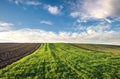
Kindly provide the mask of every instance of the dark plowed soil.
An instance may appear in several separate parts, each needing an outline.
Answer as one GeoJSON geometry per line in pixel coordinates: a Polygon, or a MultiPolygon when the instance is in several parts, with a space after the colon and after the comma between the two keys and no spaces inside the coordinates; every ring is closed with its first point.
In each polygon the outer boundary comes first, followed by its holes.
{"type": "Polygon", "coordinates": [[[14,62],[25,56],[30,54],[34,52],[41,44],[37,43],[0,43],[0,68],[2,68],[12,63],[13,62],[14,62]]]}

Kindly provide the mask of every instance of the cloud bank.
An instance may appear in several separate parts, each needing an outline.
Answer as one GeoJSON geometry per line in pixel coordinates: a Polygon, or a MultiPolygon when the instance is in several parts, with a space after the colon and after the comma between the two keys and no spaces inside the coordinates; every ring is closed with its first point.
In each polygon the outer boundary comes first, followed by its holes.
{"type": "Polygon", "coordinates": [[[0,42],[36,42],[34,43],[40,42],[38,43],[45,42],[57,42],[72,43],[95,43],[110,44],[120,45],[120,32],[117,32],[109,29],[111,28],[108,26],[100,26],[102,27],[96,26],[89,26],[91,27],[86,27],[86,30],[82,32],[60,32],[56,33],[51,31],[47,31],[40,29],[31,29],[27,28],[25,29],[11,30],[11,29],[3,31],[0,32],[0,42]]]}
{"type": "Polygon", "coordinates": [[[68,32],[59,32],[58,34],[54,33],[54,32],[35,29],[21,29],[21,30],[5,31],[0,33],[1,38],[0,40],[8,40],[8,42],[58,42],[73,43],[73,42],[76,43],[98,43],[111,44],[115,44],[120,45],[120,39],[119,41],[120,37],[120,33],[113,31],[103,31],[105,32],[101,31],[97,32],[93,30],[89,29],[85,32],[80,33],[72,32],[74,33],[68,32]]]}

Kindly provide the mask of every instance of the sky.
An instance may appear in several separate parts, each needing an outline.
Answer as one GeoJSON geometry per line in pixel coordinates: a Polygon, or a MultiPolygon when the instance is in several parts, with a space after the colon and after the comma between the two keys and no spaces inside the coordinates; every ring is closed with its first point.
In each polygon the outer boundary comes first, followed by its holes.
{"type": "Polygon", "coordinates": [[[50,42],[55,42],[76,43],[88,43],[103,44],[107,44],[120,45],[120,5],[119,7],[120,0],[1,0],[0,3],[0,42],[50,42]]]}

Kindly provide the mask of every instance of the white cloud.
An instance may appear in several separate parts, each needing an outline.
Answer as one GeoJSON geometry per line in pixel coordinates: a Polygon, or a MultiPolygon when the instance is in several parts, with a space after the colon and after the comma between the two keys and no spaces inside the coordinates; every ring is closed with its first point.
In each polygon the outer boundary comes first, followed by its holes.
{"type": "Polygon", "coordinates": [[[58,14],[59,13],[58,8],[57,6],[50,6],[49,4],[48,9],[48,11],[52,14],[58,14]]]}
{"type": "Polygon", "coordinates": [[[114,22],[110,20],[106,18],[105,18],[105,21],[109,22],[107,23],[111,23],[114,22]]]}
{"type": "Polygon", "coordinates": [[[84,1],[78,0],[77,3],[73,4],[72,7],[73,8],[73,12],[70,13],[71,16],[75,18],[77,17],[78,19],[82,20],[97,19],[104,19],[109,22],[111,23],[112,22],[108,19],[106,18],[111,17],[120,17],[120,5],[119,7],[120,0],[82,0],[84,1]]]}
{"type": "Polygon", "coordinates": [[[6,22],[0,21],[0,31],[9,30],[10,30],[13,25],[12,23],[8,23],[6,22]]]}
{"type": "Polygon", "coordinates": [[[13,2],[18,5],[21,4],[28,5],[37,6],[42,4],[38,1],[32,0],[10,0],[8,1],[13,2]]]}
{"type": "Polygon", "coordinates": [[[97,27],[92,27],[92,26],[88,28],[87,27],[86,31],[78,33],[79,32],[63,32],[55,33],[51,31],[47,31],[39,29],[24,29],[14,30],[4,31],[0,32],[0,41],[2,42],[6,42],[1,40],[6,40],[8,42],[59,42],[74,43],[72,42],[77,43],[98,43],[111,44],[115,44],[120,45],[120,32],[113,31],[111,30],[107,30],[109,27],[108,26],[99,28],[96,26],[97,27]],[[97,29],[100,29],[100,31],[95,30],[97,29]]]}
{"type": "Polygon", "coordinates": [[[41,4],[42,3],[35,1],[37,2],[33,1],[29,1],[25,3],[28,5],[35,5],[36,6],[41,4]]]}
{"type": "Polygon", "coordinates": [[[43,20],[39,22],[42,24],[50,25],[54,25],[53,24],[51,21],[43,20]]]}
{"type": "Polygon", "coordinates": [[[75,18],[80,16],[80,12],[73,12],[69,14],[71,15],[70,16],[74,17],[75,18]]]}
{"type": "Polygon", "coordinates": [[[60,14],[61,10],[63,7],[62,6],[58,7],[57,6],[45,5],[45,8],[52,14],[57,15],[55,14],[60,14]]]}
{"type": "Polygon", "coordinates": [[[102,26],[99,25],[95,26],[90,26],[86,28],[87,31],[91,30],[97,32],[102,32],[110,29],[110,26],[102,26]]]}

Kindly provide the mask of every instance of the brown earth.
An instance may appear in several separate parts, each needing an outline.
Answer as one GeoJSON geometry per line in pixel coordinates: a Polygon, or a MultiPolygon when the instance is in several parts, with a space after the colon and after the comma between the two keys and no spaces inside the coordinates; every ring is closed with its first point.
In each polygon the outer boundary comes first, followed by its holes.
{"type": "Polygon", "coordinates": [[[0,68],[2,68],[20,59],[27,55],[31,54],[32,53],[37,49],[38,49],[38,47],[42,44],[36,43],[0,43],[0,68]]]}
{"type": "Polygon", "coordinates": [[[85,44],[73,43],[75,44],[70,44],[72,45],[83,49],[88,50],[99,52],[109,53],[114,54],[120,54],[120,45],[111,45],[97,44],[85,44]]]}

